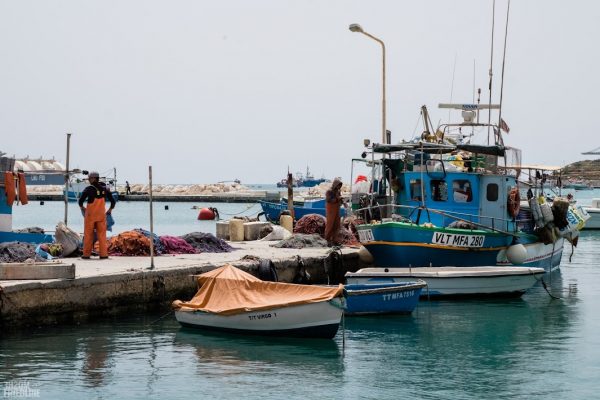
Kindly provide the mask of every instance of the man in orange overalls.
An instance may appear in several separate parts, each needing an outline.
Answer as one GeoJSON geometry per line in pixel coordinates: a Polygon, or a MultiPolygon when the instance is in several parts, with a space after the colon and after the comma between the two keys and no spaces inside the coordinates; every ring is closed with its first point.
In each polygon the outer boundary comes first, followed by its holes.
{"type": "Polygon", "coordinates": [[[84,189],[79,199],[79,205],[84,215],[84,236],[83,259],[89,259],[91,254],[94,243],[94,230],[99,243],[99,251],[100,259],[108,259],[108,252],[106,234],[107,227],[106,222],[106,215],[111,213],[115,205],[115,201],[112,195],[104,183],[99,181],[99,174],[96,172],[90,172],[88,176],[90,185],[84,189]],[[106,200],[110,200],[110,208],[106,211],[106,200]],[[83,206],[87,199],[87,207],[83,206]]]}

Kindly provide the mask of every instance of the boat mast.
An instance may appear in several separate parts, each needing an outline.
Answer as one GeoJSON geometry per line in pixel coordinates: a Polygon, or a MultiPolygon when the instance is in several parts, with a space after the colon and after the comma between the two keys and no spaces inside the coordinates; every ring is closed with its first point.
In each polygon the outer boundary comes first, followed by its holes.
{"type": "Polygon", "coordinates": [[[510,4],[510,0],[508,0],[506,19],[505,33],[504,42],[503,56],[502,65],[501,79],[500,96],[499,106],[500,106],[499,112],[498,127],[498,136],[497,141],[501,143],[503,142],[501,137],[500,126],[502,126],[501,121],[502,110],[503,92],[503,86],[505,67],[505,62],[507,42],[508,23],[509,17],[510,4]]]}
{"type": "Polygon", "coordinates": [[[490,143],[490,134],[491,116],[492,94],[492,88],[493,66],[493,61],[494,39],[494,33],[495,11],[495,0],[493,2],[492,19],[491,42],[490,66],[489,71],[489,105],[490,107],[488,113],[488,146],[490,143]]]}

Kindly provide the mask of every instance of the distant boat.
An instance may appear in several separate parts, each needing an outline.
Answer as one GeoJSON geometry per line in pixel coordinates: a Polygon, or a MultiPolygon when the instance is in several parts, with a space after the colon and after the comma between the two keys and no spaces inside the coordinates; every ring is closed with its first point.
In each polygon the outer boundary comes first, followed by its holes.
{"type": "MultiPolygon", "coordinates": [[[[301,203],[294,201],[294,218],[297,220],[309,214],[316,214],[326,216],[325,199],[319,199],[315,200],[307,200],[301,203]]],[[[259,201],[260,204],[268,220],[273,221],[279,221],[279,218],[283,211],[288,211],[288,203],[282,200],[278,203],[263,201],[259,201]]],[[[340,210],[340,217],[346,217],[346,210],[342,207],[340,210]]]]}
{"type": "MultiPolygon", "coordinates": [[[[83,191],[90,183],[86,182],[87,178],[79,177],[75,176],[71,176],[68,187],[67,196],[69,202],[77,202],[83,191]]],[[[112,196],[115,201],[119,201],[119,193],[115,190],[111,190],[111,186],[117,187],[114,181],[109,179],[106,183],[107,187],[111,192],[112,196]]],[[[101,181],[105,181],[107,178],[101,178],[101,181]]],[[[63,188],[63,194],[66,192],[63,188]]]]}
{"type": "MultiPolygon", "coordinates": [[[[324,178],[316,179],[310,172],[308,167],[307,167],[305,176],[301,172],[296,173],[296,176],[293,181],[293,187],[313,187],[318,185],[324,182],[330,181],[324,178]]],[[[287,187],[287,179],[283,179],[277,183],[277,187],[287,187]]]]}
{"type": "Polygon", "coordinates": [[[572,182],[567,182],[563,184],[562,188],[564,189],[585,190],[591,190],[595,188],[591,185],[591,184],[580,181],[574,181],[572,182]]]}
{"type": "Polygon", "coordinates": [[[600,229],[600,199],[596,199],[598,198],[592,200],[591,206],[582,206],[583,210],[591,217],[587,220],[583,229],[586,230],[590,230],[594,229],[595,230],[600,229]]]}
{"type": "Polygon", "coordinates": [[[350,272],[346,273],[346,279],[349,284],[399,283],[421,279],[427,283],[427,288],[420,295],[441,296],[520,296],[542,278],[545,272],[544,268],[506,267],[485,266],[483,267],[431,267],[409,268],[367,268],[361,269],[354,273],[350,272]]]}

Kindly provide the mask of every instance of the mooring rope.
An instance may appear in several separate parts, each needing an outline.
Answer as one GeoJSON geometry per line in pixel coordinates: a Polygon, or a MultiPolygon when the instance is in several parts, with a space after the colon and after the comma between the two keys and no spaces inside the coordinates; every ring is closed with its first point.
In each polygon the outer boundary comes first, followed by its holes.
{"type": "Polygon", "coordinates": [[[171,310],[165,314],[152,322],[147,325],[152,325],[156,323],[166,317],[172,313],[174,313],[174,310],[171,310]]]}
{"type": "MultiPolygon", "coordinates": [[[[541,281],[543,287],[548,294],[551,298],[559,300],[563,298],[559,297],[558,297],[554,295],[549,291],[546,283],[543,278],[543,277],[539,279],[536,277],[534,273],[529,270],[532,275],[536,281],[541,281]]],[[[550,274],[552,273],[550,270],[550,274]]]]}
{"type": "Polygon", "coordinates": [[[221,212],[220,214],[222,214],[228,216],[234,216],[239,215],[257,206],[259,204],[252,204],[245,209],[237,213],[225,213],[221,212]]]}

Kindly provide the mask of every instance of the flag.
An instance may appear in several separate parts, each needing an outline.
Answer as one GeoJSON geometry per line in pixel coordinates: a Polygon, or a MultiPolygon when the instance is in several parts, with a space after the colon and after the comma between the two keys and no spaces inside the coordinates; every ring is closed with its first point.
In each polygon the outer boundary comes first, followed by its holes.
{"type": "Polygon", "coordinates": [[[501,117],[500,122],[500,129],[508,133],[510,132],[510,129],[504,120],[501,117]]]}

